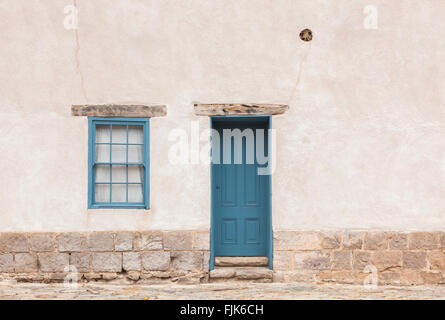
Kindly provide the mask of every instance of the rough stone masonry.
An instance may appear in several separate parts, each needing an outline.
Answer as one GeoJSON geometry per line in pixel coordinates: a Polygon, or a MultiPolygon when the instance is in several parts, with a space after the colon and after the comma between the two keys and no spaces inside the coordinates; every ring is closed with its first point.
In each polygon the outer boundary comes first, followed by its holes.
{"type": "MultiPolygon", "coordinates": [[[[40,233],[0,233],[0,278],[5,279],[12,279],[29,282],[62,282],[76,269],[78,281],[109,281],[131,283],[155,283],[169,281],[184,283],[200,283],[209,281],[209,231],[142,231],[138,232],[122,231],[106,232],[40,233]]],[[[279,231],[274,233],[274,241],[273,282],[300,282],[321,283],[326,282],[360,284],[370,275],[370,270],[375,270],[379,284],[398,285],[445,284],[445,232],[420,232],[404,233],[400,232],[324,231],[305,232],[293,231],[279,231]]]]}

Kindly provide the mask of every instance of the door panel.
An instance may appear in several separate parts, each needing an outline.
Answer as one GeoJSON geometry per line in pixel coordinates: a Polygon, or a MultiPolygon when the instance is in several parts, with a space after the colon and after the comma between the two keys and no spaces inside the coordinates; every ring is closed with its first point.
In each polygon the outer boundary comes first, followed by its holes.
{"type": "MultiPolygon", "coordinates": [[[[249,121],[228,121],[215,122],[212,127],[220,134],[220,164],[213,163],[212,167],[213,229],[214,256],[267,256],[268,219],[269,197],[268,190],[269,176],[258,175],[258,170],[260,166],[256,161],[256,129],[267,129],[267,124],[264,120],[260,123],[249,121]],[[224,148],[223,129],[237,129],[241,130],[252,129],[254,137],[255,144],[250,151],[246,144],[247,139],[243,137],[242,150],[242,163],[235,163],[234,137],[231,141],[231,163],[223,164],[223,152],[224,148]],[[248,152],[253,152],[254,163],[247,163],[248,152]]],[[[266,155],[268,144],[266,135],[265,144],[265,151],[266,155]]]]}
{"type": "Polygon", "coordinates": [[[224,206],[236,206],[237,200],[237,183],[236,174],[237,168],[233,166],[224,165],[219,168],[222,172],[222,177],[220,185],[221,190],[222,194],[222,198],[221,205],[224,206]],[[225,186],[222,189],[221,186],[225,186]]]}

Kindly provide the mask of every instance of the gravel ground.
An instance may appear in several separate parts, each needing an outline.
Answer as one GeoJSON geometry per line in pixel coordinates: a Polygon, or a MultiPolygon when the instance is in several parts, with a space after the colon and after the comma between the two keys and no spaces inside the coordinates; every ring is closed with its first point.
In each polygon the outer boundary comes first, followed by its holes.
{"type": "Polygon", "coordinates": [[[292,299],[296,300],[305,299],[336,299],[340,300],[345,299],[445,299],[445,286],[423,286],[401,287],[383,286],[375,288],[366,288],[362,286],[344,285],[324,285],[293,283],[266,283],[262,284],[246,283],[221,283],[194,285],[176,285],[172,284],[158,285],[116,285],[96,283],[83,283],[74,288],[63,284],[49,284],[0,282],[0,300],[7,300],[28,299],[85,300],[92,299],[96,300],[119,299],[144,300],[171,299],[175,300],[216,299],[258,300],[267,299],[277,300],[282,299],[292,299]]]}

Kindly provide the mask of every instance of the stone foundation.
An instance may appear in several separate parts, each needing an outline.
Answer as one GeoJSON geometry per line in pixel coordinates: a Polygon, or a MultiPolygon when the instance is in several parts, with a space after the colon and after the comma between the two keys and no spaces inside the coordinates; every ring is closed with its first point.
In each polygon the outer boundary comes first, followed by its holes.
{"type": "Polygon", "coordinates": [[[445,232],[415,232],[411,233],[391,232],[361,232],[357,231],[335,232],[301,232],[283,231],[274,233],[274,282],[291,282],[295,281],[314,282],[329,282],[355,284],[372,283],[373,278],[380,285],[409,285],[432,284],[445,284],[445,232]]]}
{"type": "Polygon", "coordinates": [[[209,233],[196,231],[175,231],[163,232],[159,231],[131,232],[124,231],[118,232],[58,233],[0,233],[0,277],[4,279],[14,279],[20,281],[45,282],[62,281],[68,277],[80,281],[111,281],[132,283],[138,281],[148,283],[167,281],[175,281],[187,283],[199,283],[208,279],[209,259],[209,233]]]}
{"type": "MultiPolygon", "coordinates": [[[[40,282],[63,281],[68,277],[82,281],[103,281],[153,283],[169,281],[185,283],[197,283],[209,281],[208,273],[209,265],[209,233],[205,231],[152,231],[138,232],[121,231],[115,232],[59,233],[0,233],[0,278],[40,282]]],[[[391,232],[363,232],[359,231],[317,232],[278,231],[274,233],[274,269],[273,282],[328,282],[362,284],[367,278],[369,283],[375,279],[379,284],[402,285],[437,284],[445,284],[445,232],[415,232],[411,233],[391,232]]]]}

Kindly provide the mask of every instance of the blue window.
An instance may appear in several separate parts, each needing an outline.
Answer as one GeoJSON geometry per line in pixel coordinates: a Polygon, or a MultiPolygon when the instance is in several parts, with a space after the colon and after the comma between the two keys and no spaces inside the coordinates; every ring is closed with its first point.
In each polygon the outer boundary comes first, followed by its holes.
{"type": "Polygon", "coordinates": [[[109,118],[89,117],[89,187],[88,208],[149,208],[149,119],[141,118],[109,118]]]}

